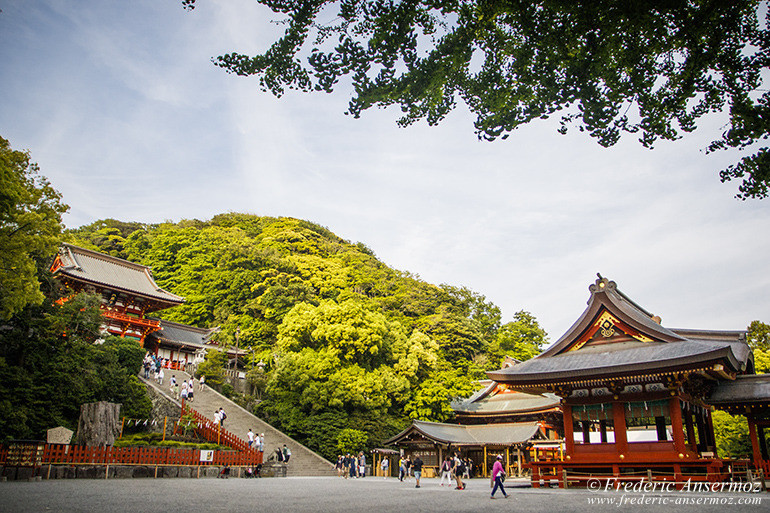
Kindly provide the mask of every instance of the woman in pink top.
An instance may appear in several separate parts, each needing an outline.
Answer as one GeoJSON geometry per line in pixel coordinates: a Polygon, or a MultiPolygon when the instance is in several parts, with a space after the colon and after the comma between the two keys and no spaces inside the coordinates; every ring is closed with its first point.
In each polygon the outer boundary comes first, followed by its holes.
{"type": "Polygon", "coordinates": [[[503,478],[505,474],[502,463],[502,456],[498,455],[493,467],[491,476],[494,483],[494,486],[491,493],[491,499],[494,499],[494,496],[498,488],[501,490],[505,498],[509,498],[504,488],[503,483],[503,478]]]}

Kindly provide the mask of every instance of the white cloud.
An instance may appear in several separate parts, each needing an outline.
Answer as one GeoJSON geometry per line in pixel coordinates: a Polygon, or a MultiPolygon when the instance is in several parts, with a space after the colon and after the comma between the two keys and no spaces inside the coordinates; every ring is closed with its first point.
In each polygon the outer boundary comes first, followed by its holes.
{"type": "Polygon", "coordinates": [[[724,121],[720,116],[707,120],[703,129],[676,143],[659,143],[654,151],[644,150],[630,138],[607,150],[576,130],[565,136],[557,135],[554,121],[539,121],[515,131],[507,141],[485,142],[475,139],[471,115],[461,107],[435,128],[421,123],[407,129],[396,128],[397,109],[367,111],[357,120],[345,115],[347,90],[330,95],[289,92],[280,100],[259,91],[257,80],[228,75],[211,64],[210,58],[236,49],[252,54],[264,50],[282,28],[265,21],[276,16],[250,1],[202,3],[190,14],[177,3],[162,4],[148,0],[120,4],[64,0],[34,3],[31,8],[5,8],[0,18],[0,95],[0,126],[15,148],[27,148],[73,209],[65,221],[73,227],[106,217],[153,222],[194,217],[204,219],[221,212],[238,211],[305,218],[323,224],[345,238],[366,243],[390,266],[418,274],[428,281],[469,286],[502,307],[506,321],[520,308],[533,312],[555,340],[583,310],[596,271],[617,281],[621,289],[673,326],[740,329],[756,318],[769,321],[768,266],[770,202],[734,201],[735,184],[720,185],[716,171],[737,159],[733,153],[706,155],[701,151],[724,121]]]}

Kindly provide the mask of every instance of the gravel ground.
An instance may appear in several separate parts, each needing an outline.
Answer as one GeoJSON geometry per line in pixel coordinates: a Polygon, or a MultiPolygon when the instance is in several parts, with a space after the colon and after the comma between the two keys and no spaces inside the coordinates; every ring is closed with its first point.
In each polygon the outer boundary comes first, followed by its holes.
{"type": "Polygon", "coordinates": [[[401,513],[430,512],[445,513],[491,511],[528,511],[549,513],[610,511],[693,512],[717,511],[721,512],[770,511],[770,493],[751,494],[684,492],[654,493],[592,492],[587,490],[531,489],[522,481],[507,483],[510,498],[506,500],[498,492],[496,500],[490,500],[489,481],[482,479],[470,480],[466,489],[461,491],[439,486],[439,479],[424,479],[420,489],[415,489],[414,480],[402,483],[395,479],[368,478],[352,480],[333,478],[296,478],[263,479],[171,479],[55,480],[35,482],[0,482],[0,512],[110,512],[164,513],[173,512],[228,512],[290,513],[295,512],[397,512],[401,513]]]}

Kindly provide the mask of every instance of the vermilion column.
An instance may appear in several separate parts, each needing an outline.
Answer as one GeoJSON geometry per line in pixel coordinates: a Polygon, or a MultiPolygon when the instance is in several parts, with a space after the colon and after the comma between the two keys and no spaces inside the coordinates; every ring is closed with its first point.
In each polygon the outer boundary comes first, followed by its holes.
{"type": "Polygon", "coordinates": [[[672,397],[669,401],[670,418],[671,418],[674,443],[675,449],[677,453],[684,453],[686,448],[684,437],[684,429],[682,419],[682,414],[679,397],[672,397]]]}
{"type": "Polygon", "coordinates": [[[572,410],[571,405],[565,403],[563,406],[563,419],[565,438],[565,446],[566,454],[574,458],[574,436],[573,427],[572,410]]]}
{"type": "Polygon", "coordinates": [[[612,403],[613,407],[613,411],[614,433],[616,448],[618,454],[625,454],[628,450],[628,446],[625,415],[623,402],[616,401],[612,403]]]}
{"type": "Polygon", "coordinates": [[[754,463],[757,468],[760,468],[762,460],[755,420],[751,418],[748,418],[749,434],[752,446],[754,463]]]}
{"type": "Polygon", "coordinates": [[[697,443],[693,421],[693,415],[690,408],[685,417],[685,423],[688,441],[689,441],[689,446],[691,451],[697,453],[697,443]]]}

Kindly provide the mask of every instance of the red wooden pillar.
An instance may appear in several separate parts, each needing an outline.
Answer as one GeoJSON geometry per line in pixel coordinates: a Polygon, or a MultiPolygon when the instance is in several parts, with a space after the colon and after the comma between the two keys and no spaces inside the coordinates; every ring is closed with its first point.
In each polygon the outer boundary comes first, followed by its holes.
{"type": "Polygon", "coordinates": [[[614,433],[616,449],[618,455],[625,454],[628,452],[628,445],[626,427],[626,423],[624,407],[624,403],[619,401],[615,401],[612,403],[613,409],[613,413],[614,433]]]}
{"type": "Polygon", "coordinates": [[[685,418],[685,422],[688,441],[690,450],[695,453],[698,453],[696,436],[693,421],[693,415],[690,407],[686,413],[685,418]]]}
{"type": "Polygon", "coordinates": [[[574,451],[574,439],[572,410],[571,405],[565,403],[563,406],[563,419],[565,438],[565,450],[567,456],[573,457],[574,451]]]}
{"type": "Polygon", "coordinates": [[[682,419],[682,412],[679,398],[675,396],[669,399],[669,407],[675,448],[676,452],[682,454],[685,452],[686,448],[684,437],[684,429],[682,419]]]}
{"type": "Polygon", "coordinates": [[[761,468],[762,463],[762,459],[758,436],[757,428],[755,418],[747,417],[749,429],[749,434],[752,446],[753,458],[754,464],[756,468],[761,468]]]}
{"type": "Polygon", "coordinates": [[[707,438],[709,447],[708,450],[716,453],[716,443],[712,416],[710,407],[706,409],[707,414],[706,418],[707,430],[707,438]]]}

